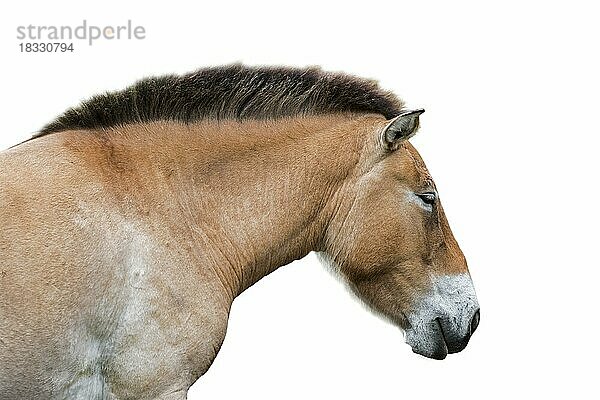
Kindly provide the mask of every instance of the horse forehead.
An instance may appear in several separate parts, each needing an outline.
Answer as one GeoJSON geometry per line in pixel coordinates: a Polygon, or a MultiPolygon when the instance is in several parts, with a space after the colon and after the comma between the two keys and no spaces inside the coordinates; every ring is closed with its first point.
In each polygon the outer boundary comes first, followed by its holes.
{"type": "Polygon", "coordinates": [[[423,160],[417,150],[408,142],[403,143],[396,152],[396,153],[392,163],[394,169],[403,176],[407,178],[412,179],[421,183],[431,183],[433,186],[433,180],[423,160]]]}

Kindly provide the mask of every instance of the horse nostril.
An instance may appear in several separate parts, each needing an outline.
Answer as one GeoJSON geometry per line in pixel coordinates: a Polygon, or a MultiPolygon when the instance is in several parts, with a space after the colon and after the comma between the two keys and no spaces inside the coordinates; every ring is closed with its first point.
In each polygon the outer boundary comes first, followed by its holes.
{"type": "Polygon", "coordinates": [[[480,318],[480,309],[477,309],[472,318],[470,326],[470,331],[471,335],[474,333],[477,328],[479,324],[480,318]]]}

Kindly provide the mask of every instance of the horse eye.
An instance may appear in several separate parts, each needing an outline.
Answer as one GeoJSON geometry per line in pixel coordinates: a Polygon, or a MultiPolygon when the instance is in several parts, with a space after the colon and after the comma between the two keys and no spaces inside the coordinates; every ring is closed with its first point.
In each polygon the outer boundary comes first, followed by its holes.
{"type": "Polygon", "coordinates": [[[436,194],[433,192],[428,192],[424,193],[421,193],[416,195],[426,204],[432,206],[435,202],[436,198],[436,194]]]}

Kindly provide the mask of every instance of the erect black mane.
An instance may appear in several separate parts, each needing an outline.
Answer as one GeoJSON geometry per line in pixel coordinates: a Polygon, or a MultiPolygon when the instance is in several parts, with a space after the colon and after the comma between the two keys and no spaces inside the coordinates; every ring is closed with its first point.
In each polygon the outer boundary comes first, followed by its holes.
{"type": "Polygon", "coordinates": [[[186,123],[208,119],[217,120],[274,119],[283,117],[313,115],[344,112],[367,113],[377,113],[390,118],[400,113],[403,103],[392,93],[379,88],[376,82],[341,73],[324,72],[320,68],[250,67],[237,64],[226,66],[202,69],[188,74],[146,78],[135,83],[124,90],[98,95],[67,111],[43,128],[35,137],[64,130],[105,128],[133,123],[161,120],[168,120],[186,123]]]}

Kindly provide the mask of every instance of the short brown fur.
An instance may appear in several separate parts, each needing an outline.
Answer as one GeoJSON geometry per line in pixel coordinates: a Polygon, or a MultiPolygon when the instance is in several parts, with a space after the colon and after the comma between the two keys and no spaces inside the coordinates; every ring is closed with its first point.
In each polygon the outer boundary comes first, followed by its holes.
{"type": "Polygon", "coordinates": [[[418,299],[431,290],[430,275],[466,273],[466,262],[450,230],[439,201],[432,216],[407,200],[407,194],[436,189],[417,151],[405,140],[395,152],[386,148],[380,134],[389,121],[375,113],[340,112],[266,120],[173,122],[154,121],[88,130],[74,129],[47,135],[0,153],[0,340],[0,398],[57,398],[101,393],[101,398],[184,398],[189,386],[208,369],[224,338],[230,306],[237,295],[270,272],[315,250],[327,255],[350,286],[370,307],[405,328],[418,299]]]}

